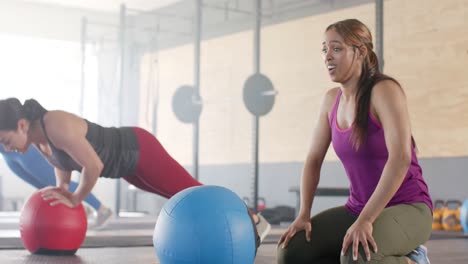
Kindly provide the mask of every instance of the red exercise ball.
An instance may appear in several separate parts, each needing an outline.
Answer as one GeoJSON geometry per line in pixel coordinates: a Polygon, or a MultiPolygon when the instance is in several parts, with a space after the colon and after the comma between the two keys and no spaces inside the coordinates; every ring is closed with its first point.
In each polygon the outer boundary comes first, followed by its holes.
{"type": "Polygon", "coordinates": [[[85,238],[87,227],[87,219],[85,211],[82,204],[74,208],[70,208],[62,204],[51,206],[49,201],[44,201],[41,195],[40,191],[36,191],[27,201],[22,210],[20,218],[20,231],[23,244],[27,250],[34,254],[57,255],[73,255],[79,249],[85,238]]]}

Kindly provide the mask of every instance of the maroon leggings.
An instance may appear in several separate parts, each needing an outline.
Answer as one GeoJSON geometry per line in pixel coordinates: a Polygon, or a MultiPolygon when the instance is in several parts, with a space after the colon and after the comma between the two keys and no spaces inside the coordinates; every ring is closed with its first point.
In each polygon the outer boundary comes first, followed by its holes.
{"type": "Polygon", "coordinates": [[[194,179],[178,162],[171,157],[156,138],[151,134],[145,130],[137,127],[132,128],[135,132],[139,146],[139,158],[134,175],[123,177],[126,181],[140,189],[160,195],[166,198],[170,198],[171,197],[180,191],[193,186],[200,186],[202,184],[194,179]]]}

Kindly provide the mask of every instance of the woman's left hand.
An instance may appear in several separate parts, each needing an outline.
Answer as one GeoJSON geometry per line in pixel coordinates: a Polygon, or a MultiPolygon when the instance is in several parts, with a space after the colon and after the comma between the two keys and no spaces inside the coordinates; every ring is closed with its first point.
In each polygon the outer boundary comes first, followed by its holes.
{"type": "Polygon", "coordinates": [[[63,204],[71,208],[72,208],[76,207],[79,203],[75,202],[72,193],[59,187],[54,187],[51,186],[40,189],[42,197],[45,201],[51,201],[49,205],[54,206],[58,204],[63,204]]]}
{"type": "Polygon", "coordinates": [[[351,244],[352,244],[352,252],[353,260],[357,262],[358,256],[358,252],[359,244],[363,244],[362,245],[368,262],[371,258],[370,255],[369,242],[373,249],[376,254],[377,250],[377,245],[372,235],[373,227],[371,222],[367,221],[360,221],[359,219],[348,229],[343,241],[342,252],[341,254],[344,255],[351,244]]]}

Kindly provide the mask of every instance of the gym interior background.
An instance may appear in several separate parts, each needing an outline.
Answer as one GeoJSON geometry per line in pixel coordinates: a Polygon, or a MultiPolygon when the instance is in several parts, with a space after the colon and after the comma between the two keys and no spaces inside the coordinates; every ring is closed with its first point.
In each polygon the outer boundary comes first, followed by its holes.
{"type": "MultiPolygon", "coordinates": [[[[75,113],[103,125],[116,126],[141,126],[152,132],[161,142],[172,156],[203,183],[228,187],[250,202],[258,195],[267,208],[282,206],[296,207],[297,197],[290,189],[298,185],[312,130],[325,91],[337,85],[329,81],[321,56],[322,34],[329,24],[347,18],[357,18],[370,27],[380,56],[383,72],[396,78],[402,85],[407,95],[413,134],[417,142],[419,159],[433,199],[462,201],[468,198],[468,80],[465,73],[468,60],[468,0],[388,0],[382,1],[360,0],[262,0],[260,8],[260,28],[256,30],[255,0],[166,0],[162,1],[140,0],[119,1],[1,0],[0,5],[0,87],[2,97],[35,98],[48,109],[61,109],[75,113]],[[271,111],[257,118],[247,109],[243,99],[244,82],[255,73],[261,73],[269,78],[273,86],[271,111]],[[182,122],[173,111],[189,102],[193,105],[185,113],[192,113],[197,106],[202,108],[196,121],[182,122]],[[181,86],[189,86],[194,92],[189,101],[175,100],[175,95],[181,86]],[[259,185],[255,184],[256,171],[259,185]]],[[[115,211],[143,213],[156,216],[166,200],[133,188],[123,181],[100,179],[93,192],[115,211]]],[[[34,190],[12,174],[4,163],[0,162],[0,201],[4,211],[18,210],[34,190]]],[[[347,188],[348,182],[342,165],[330,147],[323,166],[320,187],[347,188]]],[[[345,202],[345,197],[318,197],[314,203],[313,213],[345,202]]]]}

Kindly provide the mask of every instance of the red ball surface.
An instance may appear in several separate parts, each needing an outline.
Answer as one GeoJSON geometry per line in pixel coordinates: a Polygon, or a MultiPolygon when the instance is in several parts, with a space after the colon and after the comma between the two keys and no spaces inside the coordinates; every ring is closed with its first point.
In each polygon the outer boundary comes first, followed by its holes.
{"type": "Polygon", "coordinates": [[[57,255],[63,255],[74,254],[83,242],[86,234],[87,226],[87,219],[85,211],[82,204],[74,208],[70,208],[62,204],[51,206],[49,201],[44,201],[39,191],[37,191],[27,201],[22,210],[20,218],[20,228],[21,238],[24,245],[31,253],[57,255]]]}

